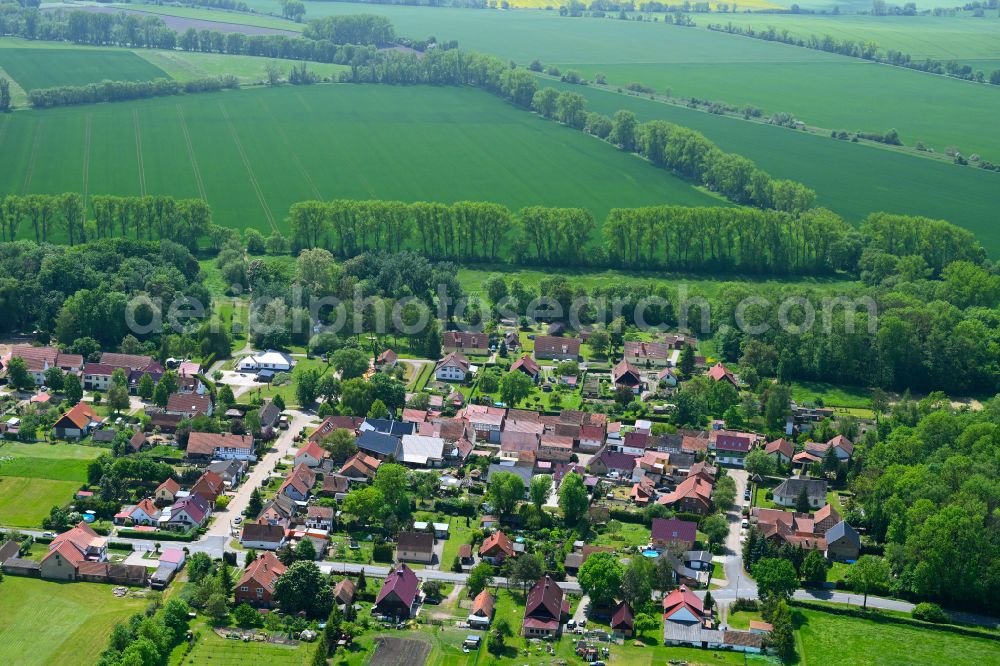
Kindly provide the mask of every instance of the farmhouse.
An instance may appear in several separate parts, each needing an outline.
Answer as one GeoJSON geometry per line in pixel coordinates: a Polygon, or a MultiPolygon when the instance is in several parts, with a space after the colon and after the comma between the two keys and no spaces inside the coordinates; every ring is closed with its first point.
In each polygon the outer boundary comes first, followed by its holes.
{"type": "Polygon", "coordinates": [[[663,343],[635,341],[624,341],[623,359],[645,367],[655,366],[660,367],[667,365],[674,351],[671,347],[663,343]]]}
{"type": "Polygon", "coordinates": [[[390,458],[401,459],[402,451],[401,437],[372,430],[368,430],[361,433],[359,437],[354,442],[360,452],[383,461],[390,458]]]}
{"type": "Polygon", "coordinates": [[[24,360],[29,374],[33,377],[36,385],[41,386],[45,384],[45,372],[52,367],[57,367],[65,372],[80,375],[85,362],[81,355],[61,353],[57,347],[36,347],[26,344],[17,344],[12,347],[11,352],[0,360],[0,366],[6,368],[11,358],[20,358],[24,360]]]}
{"type": "Polygon", "coordinates": [[[414,572],[404,564],[399,564],[392,569],[386,578],[376,598],[375,607],[381,615],[406,619],[415,614],[418,595],[418,580],[414,572]]]}
{"type": "Polygon", "coordinates": [[[227,433],[190,432],[186,452],[188,458],[206,460],[224,460],[233,459],[249,461],[256,461],[256,455],[252,435],[238,435],[227,433]]]}
{"type": "Polygon", "coordinates": [[[826,549],[825,556],[831,560],[855,560],[860,556],[861,543],[860,536],[846,521],[841,521],[825,532],[826,549]]]}
{"type": "Polygon", "coordinates": [[[446,353],[463,352],[475,355],[488,355],[490,351],[489,346],[489,336],[485,333],[479,333],[456,331],[446,331],[442,336],[443,346],[446,353]]]}
{"type": "Polygon", "coordinates": [[[340,474],[350,479],[357,480],[369,480],[373,479],[381,461],[360,451],[346,461],[339,471],[340,474]]]}
{"type": "Polygon", "coordinates": [[[307,508],[305,524],[307,528],[312,529],[324,530],[329,531],[333,527],[334,511],[333,507],[328,507],[312,505],[307,508]]]}
{"type": "Polygon", "coordinates": [[[81,401],[61,417],[54,425],[54,433],[57,438],[69,440],[78,440],[88,435],[94,427],[103,422],[90,405],[81,401]]]}
{"type": "Polygon", "coordinates": [[[287,569],[272,552],[264,552],[248,565],[236,586],[235,599],[236,604],[246,603],[259,608],[272,608],[275,584],[277,580],[287,569]]]}
{"type": "Polygon", "coordinates": [[[780,464],[788,464],[791,460],[794,453],[792,444],[787,440],[781,438],[766,444],[764,450],[767,455],[773,458],[780,464]]]}
{"type": "Polygon", "coordinates": [[[564,599],[564,592],[551,577],[546,575],[534,584],[527,596],[522,628],[522,635],[526,637],[553,637],[558,636],[561,630],[563,616],[568,615],[569,605],[564,599]]]}
{"type": "Polygon", "coordinates": [[[549,336],[536,336],[534,343],[534,355],[537,360],[554,360],[565,361],[570,360],[574,361],[579,360],[581,340],[577,338],[568,338],[549,336]]]}
{"type": "Polygon", "coordinates": [[[827,488],[827,481],[820,479],[812,479],[801,477],[792,477],[784,481],[773,490],[773,502],[779,506],[788,507],[795,506],[799,495],[805,490],[811,508],[820,508],[826,504],[827,488]]]}
{"type": "Polygon", "coordinates": [[[498,530],[484,540],[479,550],[480,557],[485,561],[491,564],[499,564],[509,557],[514,557],[515,553],[512,541],[503,532],[498,530]]]}
{"type": "Polygon", "coordinates": [[[438,381],[455,382],[464,382],[470,370],[470,363],[466,357],[457,352],[451,352],[439,361],[435,367],[435,377],[438,381]]]}

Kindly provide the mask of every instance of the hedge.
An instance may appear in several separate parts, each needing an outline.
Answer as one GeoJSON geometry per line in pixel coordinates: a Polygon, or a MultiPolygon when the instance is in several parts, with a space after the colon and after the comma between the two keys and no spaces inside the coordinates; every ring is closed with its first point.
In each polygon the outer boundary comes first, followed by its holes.
{"type": "Polygon", "coordinates": [[[196,532],[192,531],[181,533],[162,531],[147,532],[127,529],[119,529],[118,536],[126,538],[131,538],[155,541],[182,541],[189,542],[194,540],[196,532]]]}
{"type": "Polygon", "coordinates": [[[109,549],[118,550],[125,550],[134,551],[134,545],[130,543],[115,541],[111,541],[107,544],[109,549]]]}
{"type": "Polygon", "coordinates": [[[1000,634],[973,628],[947,624],[937,624],[901,616],[883,614],[859,608],[847,606],[829,606],[819,603],[794,599],[790,601],[790,605],[795,607],[832,614],[853,617],[885,623],[901,624],[926,629],[948,632],[966,636],[1000,641],[1000,634]]]}

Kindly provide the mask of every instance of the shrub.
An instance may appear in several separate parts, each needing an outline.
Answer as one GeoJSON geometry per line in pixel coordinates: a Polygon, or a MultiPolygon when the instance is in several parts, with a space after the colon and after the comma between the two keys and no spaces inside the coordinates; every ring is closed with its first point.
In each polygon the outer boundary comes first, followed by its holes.
{"type": "Polygon", "coordinates": [[[919,620],[936,623],[940,623],[947,622],[949,618],[947,614],[938,604],[927,602],[916,604],[912,612],[912,617],[919,620]]]}

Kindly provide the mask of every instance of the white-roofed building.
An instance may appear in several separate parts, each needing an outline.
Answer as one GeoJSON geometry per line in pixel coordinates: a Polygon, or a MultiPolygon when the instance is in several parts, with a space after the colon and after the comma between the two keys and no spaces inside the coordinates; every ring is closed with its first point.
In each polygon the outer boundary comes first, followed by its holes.
{"type": "Polygon", "coordinates": [[[403,435],[401,442],[403,451],[402,462],[409,465],[428,467],[440,467],[443,462],[444,440],[438,437],[415,435],[403,435]]]}

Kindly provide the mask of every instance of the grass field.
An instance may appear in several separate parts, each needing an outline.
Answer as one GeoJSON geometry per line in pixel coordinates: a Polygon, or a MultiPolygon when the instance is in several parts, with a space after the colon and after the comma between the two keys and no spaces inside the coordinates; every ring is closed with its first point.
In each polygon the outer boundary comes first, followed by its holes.
{"type": "Polygon", "coordinates": [[[818,664],[837,664],[841,666],[859,666],[876,663],[889,666],[928,664],[993,664],[997,662],[997,645],[995,641],[888,623],[877,623],[862,619],[811,611],[795,610],[794,616],[798,629],[799,652],[803,666],[818,664]]]}
{"type": "Polygon", "coordinates": [[[465,199],[495,201],[517,208],[525,205],[584,206],[601,221],[611,207],[658,204],[715,205],[723,203],[641,160],[576,131],[539,118],[475,89],[328,85],[302,89],[287,87],[249,90],[12,114],[1,120],[7,126],[0,148],[18,168],[0,170],[0,192],[47,192],[80,191],[87,173],[89,193],[206,195],[218,224],[288,231],[284,218],[291,204],[305,199],[372,198],[452,202],[465,199]],[[90,155],[84,153],[88,131],[92,137],[90,155]],[[143,173],[135,156],[141,149],[143,173]],[[59,154],[58,161],[39,157],[59,154]]]}
{"type": "Polygon", "coordinates": [[[62,505],[69,501],[87,478],[87,467],[89,462],[101,454],[105,449],[66,444],[25,444],[6,442],[0,445],[0,524],[18,527],[38,527],[54,505],[62,505]]]}
{"type": "Polygon", "coordinates": [[[5,48],[0,51],[0,65],[26,92],[34,89],[58,86],[76,86],[108,80],[148,80],[168,77],[164,71],[150,62],[127,50],[112,50],[81,48],[76,49],[20,48],[5,48]]]}
{"type": "Polygon", "coordinates": [[[856,222],[872,211],[886,211],[944,219],[972,230],[991,254],[1000,253],[1000,228],[993,224],[994,212],[1000,205],[1000,181],[995,173],[919,158],[896,152],[728,117],[723,117],[588,86],[584,87],[554,82],[553,87],[578,91],[588,99],[588,110],[609,114],[624,108],[633,110],[641,120],[663,119],[700,131],[724,150],[742,154],[776,177],[791,178],[814,188],[818,194],[817,204],[829,208],[856,222]]]}
{"type": "Polygon", "coordinates": [[[170,666],[212,664],[218,666],[240,666],[251,663],[266,664],[277,666],[304,666],[309,663],[316,646],[308,644],[293,647],[252,642],[248,643],[221,638],[209,629],[203,627],[199,638],[191,652],[182,660],[176,650],[169,662],[170,666]]]}
{"type": "MultiPolygon", "coordinates": [[[[154,50],[135,51],[137,55],[159,68],[172,78],[181,81],[214,76],[231,75],[238,77],[243,83],[256,83],[265,81],[264,67],[267,63],[274,62],[283,73],[283,78],[287,77],[287,73],[294,63],[286,60],[273,60],[268,58],[255,56],[237,56],[225,54],[154,50]]],[[[347,66],[311,62],[307,64],[309,70],[323,77],[334,77],[347,66]]]]}
{"type": "Polygon", "coordinates": [[[60,583],[7,575],[0,585],[0,663],[23,666],[57,664],[92,664],[96,662],[115,624],[142,610],[146,603],[143,599],[113,597],[112,586],[90,583],[60,583]]]}

